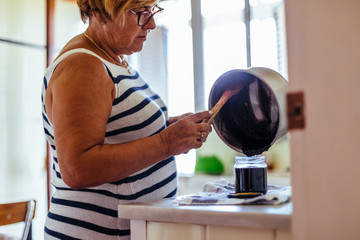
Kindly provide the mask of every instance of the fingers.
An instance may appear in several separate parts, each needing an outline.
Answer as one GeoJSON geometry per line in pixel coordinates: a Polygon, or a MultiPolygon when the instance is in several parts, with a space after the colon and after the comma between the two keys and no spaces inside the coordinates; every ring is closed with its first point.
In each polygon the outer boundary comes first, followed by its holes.
{"type": "Polygon", "coordinates": [[[161,137],[164,143],[168,146],[168,150],[171,155],[176,155],[187,152],[192,149],[196,149],[201,147],[203,143],[207,140],[208,134],[212,131],[212,127],[206,123],[202,123],[203,118],[209,118],[212,114],[208,111],[198,113],[189,115],[180,119],[169,126],[165,130],[161,132],[161,137]]]}
{"type": "Polygon", "coordinates": [[[204,120],[209,118],[210,116],[211,118],[212,112],[210,111],[203,111],[192,115],[188,117],[191,121],[197,125],[197,131],[200,132],[204,132],[208,133],[206,134],[206,138],[209,132],[210,133],[212,130],[211,126],[204,121],[204,120]]]}
{"type": "Polygon", "coordinates": [[[202,132],[200,132],[200,139],[199,140],[203,142],[204,140],[204,133],[202,132]]]}
{"type": "Polygon", "coordinates": [[[189,117],[193,122],[198,123],[203,121],[204,119],[209,118],[211,117],[212,113],[211,111],[204,111],[202,112],[201,112],[193,114],[190,116],[189,117]]]}
{"type": "Polygon", "coordinates": [[[180,120],[181,119],[185,117],[187,117],[193,114],[194,113],[189,113],[191,112],[187,113],[186,113],[179,116],[174,117],[170,117],[167,122],[167,125],[169,125],[180,120]]]}
{"type": "Polygon", "coordinates": [[[200,135],[198,139],[195,140],[199,141],[203,143],[204,141],[205,143],[209,134],[209,132],[205,131],[207,132],[203,131],[205,132],[200,132],[200,135]]]}
{"type": "MultiPolygon", "coordinates": [[[[194,126],[196,130],[195,140],[201,143],[205,142],[208,136],[208,135],[212,130],[211,125],[202,121],[210,117],[212,113],[208,111],[204,111],[192,115],[187,118],[194,123],[194,126]]],[[[199,147],[202,145],[198,146],[199,147]]]]}

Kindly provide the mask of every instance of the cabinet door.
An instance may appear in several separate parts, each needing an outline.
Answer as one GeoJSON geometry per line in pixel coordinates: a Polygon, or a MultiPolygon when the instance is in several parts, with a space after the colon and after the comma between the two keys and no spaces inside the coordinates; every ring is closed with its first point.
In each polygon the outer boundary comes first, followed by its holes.
{"type": "Polygon", "coordinates": [[[190,240],[205,240],[205,226],[201,225],[192,224],[170,223],[148,222],[147,225],[147,240],[185,240],[183,239],[190,240]]]}
{"type": "Polygon", "coordinates": [[[206,229],[206,240],[240,240],[238,239],[245,240],[275,240],[275,231],[270,229],[259,229],[251,228],[231,227],[215,226],[209,225],[206,229]]]}
{"type": "Polygon", "coordinates": [[[276,233],[276,240],[291,240],[291,232],[290,230],[280,229],[282,230],[277,230],[276,233]]]}

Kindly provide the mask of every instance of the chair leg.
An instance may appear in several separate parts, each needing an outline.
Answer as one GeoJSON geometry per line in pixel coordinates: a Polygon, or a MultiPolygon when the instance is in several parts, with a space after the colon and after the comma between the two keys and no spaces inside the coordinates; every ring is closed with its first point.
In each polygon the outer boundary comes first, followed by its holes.
{"type": "Polygon", "coordinates": [[[32,200],[28,202],[27,211],[25,218],[25,225],[22,237],[22,240],[31,240],[32,238],[31,229],[33,216],[35,211],[36,202],[33,200],[32,200]]]}
{"type": "Polygon", "coordinates": [[[30,224],[29,230],[27,238],[27,240],[32,240],[32,224],[30,224]]]}

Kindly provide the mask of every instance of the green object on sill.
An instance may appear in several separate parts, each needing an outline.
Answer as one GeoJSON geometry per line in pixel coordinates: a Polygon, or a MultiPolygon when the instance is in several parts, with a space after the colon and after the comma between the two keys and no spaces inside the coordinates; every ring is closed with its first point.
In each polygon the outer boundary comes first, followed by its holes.
{"type": "Polygon", "coordinates": [[[199,157],[195,167],[195,173],[201,173],[213,175],[221,175],[224,171],[224,167],[221,161],[215,156],[202,156],[200,157],[199,157]]]}

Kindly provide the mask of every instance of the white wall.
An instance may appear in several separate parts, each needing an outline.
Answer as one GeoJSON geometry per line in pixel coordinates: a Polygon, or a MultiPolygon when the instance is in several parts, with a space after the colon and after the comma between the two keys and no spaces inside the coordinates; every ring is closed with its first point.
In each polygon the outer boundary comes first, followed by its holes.
{"type": "MultiPolygon", "coordinates": [[[[42,239],[43,233],[43,226],[47,208],[46,203],[46,172],[44,168],[44,160],[46,152],[41,113],[41,86],[46,63],[45,44],[45,26],[46,22],[45,15],[45,0],[0,0],[0,38],[4,41],[0,41],[0,203],[26,200],[31,198],[37,201],[36,215],[33,227],[33,235],[35,239],[42,239]],[[32,47],[6,42],[6,40],[35,45],[39,47],[32,47]]],[[[9,227],[1,227],[0,231],[12,234],[19,234],[23,228],[23,224],[9,227]]]]}
{"type": "Polygon", "coordinates": [[[360,158],[358,152],[360,140],[360,59],[360,33],[359,29],[360,19],[360,0],[297,0],[287,0],[286,6],[289,78],[289,91],[301,91],[305,92],[306,110],[306,129],[291,132],[291,157],[293,193],[293,239],[298,240],[345,239],[349,240],[360,239],[360,209],[359,205],[360,193],[360,158]]]}

